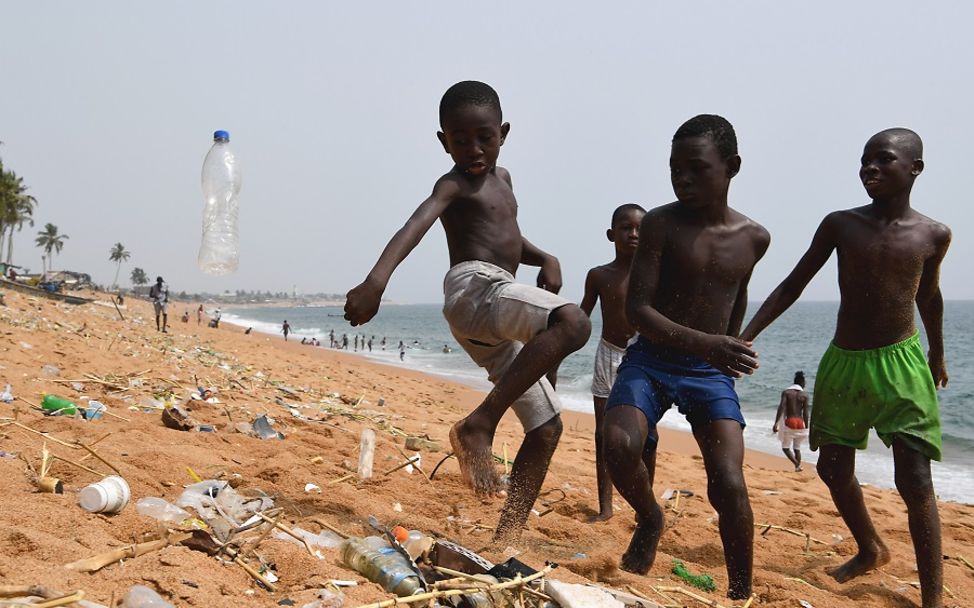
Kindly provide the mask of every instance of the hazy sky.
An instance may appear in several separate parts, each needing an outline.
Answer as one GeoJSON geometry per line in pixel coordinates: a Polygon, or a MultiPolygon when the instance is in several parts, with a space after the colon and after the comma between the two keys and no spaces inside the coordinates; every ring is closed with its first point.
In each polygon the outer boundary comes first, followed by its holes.
{"type": "MultiPolygon", "coordinates": [[[[451,164],[436,139],[438,98],[456,80],[481,79],[496,87],[512,131],[498,161],[512,172],[524,235],[561,259],[567,297],[579,299],[586,270],[611,258],[613,249],[604,236],[612,208],[626,201],[652,207],[673,200],[667,165],[672,132],[687,118],[702,112],[723,114],[737,127],[743,166],[731,189],[731,204],[770,229],[773,244],[751,279],[751,299],[762,299],[794,265],[826,212],[867,202],[856,172],[863,144],[871,134],[893,125],[914,128],[924,138],[926,169],[914,187],[913,206],[952,227],[955,236],[941,278],[948,299],[974,299],[970,154],[974,4],[962,2],[633,2],[629,3],[285,2],[0,2],[5,26],[0,45],[4,65],[0,95],[0,158],[25,178],[38,202],[36,224],[15,236],[15,262],[39,270],[42,252],[32,244],[37,231],[48,221],[70,236],[54,267],[89,272],[97,282],[110,283],[115,269],[107,255],[117,240],[133,253],[122,269],[123,285],[135,265],[164,278],[175,291],[254,289],[345,292],[363,278],[388,240],[451,164]],[[210,278],[196,267],[201,218],[200,168],[215,129],[228,129],[243,170],[240,271],[228,277],[210,278]]],[[[448,263],[442,228],[437,225],[395,274],[386,295],[401,302],[437,302],[448,263]]],[[[809,299],[836,299],[834,257],[803,295],[809,299]]],[[[533,283],[534,270],[521,267],[520,280],[533,283]]]]}

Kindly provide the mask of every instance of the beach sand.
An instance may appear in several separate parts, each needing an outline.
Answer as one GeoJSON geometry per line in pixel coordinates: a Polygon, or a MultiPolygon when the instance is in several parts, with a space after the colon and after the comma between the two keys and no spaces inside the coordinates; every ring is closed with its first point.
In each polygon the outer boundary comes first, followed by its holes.
{"type": "MultiPolygon", "coordinates": [[[[462,485],[455,459],[444,463],[431,483],[418,473],[382,473],[401,462],[402,437],[389,433],[390,425],[409,434],[426,435],[446,447],[449,426],[483,398],[473,389],[418,373],[381,366],[352,355],[243,332],[230,324],[217,329],[178,322],[184,305],[172,304],[170,334],[156,333],[149,303],[128,299],[122,322],[104,294],[89,294],[101,301],[79,307],[7,292],[7,307],[0,307],[0,387],[9,382],[15,395],[36,404],[44,391],[73,399],[87,394],[129,421],[108,417],[95,421],[43,416],[22,399],[0,407],[0,449],[38,464],[44,439],[8,422],[10,418],[69,443],[98,441],[97,452],[126,478],[133,494],[130,504],[118,515],[89,514],[78,506],[78,490],[100,477],[58,461],[49,474],[64,481],[64,495],[38,493],[21,458],[0,458],[0,585],[42,585],[66,593],[83,589],[86,599],[107,605],[135,584],[146,584],[178,606],[275,606],[286,597],[302,607],[330,578],[358,580],[360,585],[346,590],[346,607],[392,597],[341,564],[336,550],[326,551],[321,561],[294,544],[268,537],[257,551],[277,568],[277,592],[265,592],[239,567],[178,545],[135,557],[88,575],[64,569],[64,564],[136,542],[158,529],[158,523],[135,512],[137,498],[155,496],[174,501],[191,480],[188,467],[204,478],[240,477],[239,493],[272,495],[289,525],[319,532],[318,517],[352,535],[369,535],[367,516],[449,538],[497,562],[511,555],[536,568],[551,560],[561,565],[552,577],[572,582],[591,581],[625,590],[628,585],[665,604],[650,586],[681,584],[670,572],[673,558],[683,560],[691,571],[712,574],[719,591],[701,594],[729,607],[742,605],[724,598],[727,582],[714,514],[706,499],[706,479],[692,436],[662,429],[656,492],[679,487],[695,495],[667,505],[667,524],[656,563],[647,577],[622,572],[616,567],[634,526],[632,510],[616,495],[616,517],[602,524],[584,523],[596,507],[592,417],[566,411],[564,433],[544,487],[546,493],[531,518],[521,541],[512,547],[492,546],[490,538],[502,501],[478,499],[462,485]],[[213,434],[165,429],[158,413],[129,408],[171,388],[182,401],[197,384],[205,385],[218,387],[219,404],[193,403],[192,417],[218,428],[213,434]],[[333,483],[356,467],[360,432],[366,425],[378,428],[374,480],[333,483]],[[268,412],[286,439],[263,441],[234,431],[235,425],[268,412]],[[356,403],[360,420],[321,411],[320,400],[334,413],[343,400],[356,403]],[[322,492],[305,492],[308,482],[320,486],[322,492]],[[291,410],[323,422],[295,418],[291,410]],[[80,392],[67,381],[83,383],[80,392]]],[[[792,528],[823,542],[810,541],[778,530],[755,534],[754,606],[795,607],[801,598],[817,608],[919,606],[915,566],[904,506],[893,490],[864,487],[870,513],[894,556],[889,566],[840,586],[824,570],[851,557],[855,548],[823,485],[811,470],[795,474],[786,459],[748,451],[745,469],[756,521],[792,528]]],[[[955,556],[974,561],[974,506],[941,503],[948,606],[969,606],[974,593],[974,570],[955,556]]],[[[512,415],[502,423],[493,447],[514,456],[522,435],[512,415]]],[[[85,453],[47,440],[47,447],[58,456],[80,460],[85,453]]],[[[423,452],[422,468],[428,473],[445,453],[423,452]]],[[[103,473],[110,469],[93,457],[80,463],[103,473]]]]}

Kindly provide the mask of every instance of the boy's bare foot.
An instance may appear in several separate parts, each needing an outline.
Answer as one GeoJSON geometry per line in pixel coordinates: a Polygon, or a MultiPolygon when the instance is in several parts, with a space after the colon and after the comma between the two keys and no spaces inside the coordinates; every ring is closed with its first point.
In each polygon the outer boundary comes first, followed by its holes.
{"type": "Polygon", "coordinates": [[[795,472],[802,472],[803,470],[803,469],[800,465],[795,467],[795,472]]]}
{"type": "Polygon", "coordinates": [[[449,436],[452,448],[460,466],[461,472],[465,482],[477,493],[483,495],[497,495],[502,488],[496,471],[492,462],[492,435],[489,431],[478,429],[471,424],[469,416],[454,424],[450,431],[449,436]]]}
{"type": "Polygon", "coordinates": [[[647,573],[655,560],[657,547],[662,532],[663,516],[657,505],[656,512],[652,517],[647,519],[637,518],[637,525],[629,545],[622,557],[620,567],[626,571],[643,575],[647,573]]]}
{"type": "Polygon", "coordinates": [[[890,561],[890,555],[886,546],[881,543],[877,543],[877,545],[869,549],[861,548],[856,556],[840,566],[827,570],[827,573],[840,583],[843,583],[849,580],[886,564],[890,561]]]}

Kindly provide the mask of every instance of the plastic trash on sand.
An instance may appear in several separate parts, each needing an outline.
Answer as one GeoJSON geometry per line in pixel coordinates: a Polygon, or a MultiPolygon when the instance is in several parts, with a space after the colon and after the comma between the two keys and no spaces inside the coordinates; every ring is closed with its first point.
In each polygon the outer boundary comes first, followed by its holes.
{"type": "Polygon", "coordinates": [[[173,605],[166,601],[153,590],[143,585],[136,585],[131,587],[124,597],[121,604],[121,608],[175,608],[173,605]]]}
{"type": "Polygon", "coordinates": [[[0,395],[0,402],[11,403],[14,399],[12,392],[11,385],[6,383],[4,391],[0,395]]]}
{"type": "Polygon", "coordinates": [[[255,513],[265,511],[273,506],[273,500],[268,497],[258,497],[249,499],[241,496],[226,481],[204,480],[187,487],[176,502],[177,507],[188,508],[193,508],[204,521],[212,526],[213,522],[223,520],[230,524],[235,528],[242,525],[247,519],[255,513]]]}
{"type": "Polygon", "coordinates": [[[155,497],[146,497],[137,501],[136,505],[136,509],[139,514],[147,516],[163,522],[178,524],[193,517],[190,513],[181,508],[176,506],[161,498],[155,497]]]}
{"type": "Polygon", "coordinates": [[[343,608],[345,597],[341,592],[336,593],[326,589],[321,589],[318,594],[320,598],[304,605],[301,608],[343,608]]]}
{"type": "Polygon", "coordinates": [[[563,608],[624,608],[625,604],[606,592],[594,587],[551,580],[545,582],[545,592],[549,595],[563,608]]]}
{"type": "MultiPolygon", "coordinates": [[[[336,534],[328,530],[324,530],[320,533],[316,534],[300,528],[292,528],[292,532],[299,536],[306,541],[313,548],[336,549],[341,545],[343,539],[336,534]]],[[[276,529],[272,533],[272,537],[297,544],[301,544],[294,537],[276,529]]],[[[323,555],[318,554],[319,559],[323,559],[323,555]]]]}
{"type": "Polygon", "coordinates": [[[253,423],[253,431],[259,438],[264,440],[269,439],[284,439],[284,435],[272,428],[272,421],[266,414],[256,417],[253,423]]]}

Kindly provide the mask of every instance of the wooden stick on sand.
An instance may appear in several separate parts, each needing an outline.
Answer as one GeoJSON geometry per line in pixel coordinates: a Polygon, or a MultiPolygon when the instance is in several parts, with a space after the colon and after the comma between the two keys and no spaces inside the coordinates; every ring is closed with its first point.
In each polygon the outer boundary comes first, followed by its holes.
{"type": "Polygon", "coordinates": [[[172,534],[161,539],[134,544],[70,563],[65,565],[66,569],[84,572],[95,572],[106,566],[116,563],[122,559],[131,558],[162,549],[170,545],[178,544],[193,536],[189,533],[172,534]]]}

